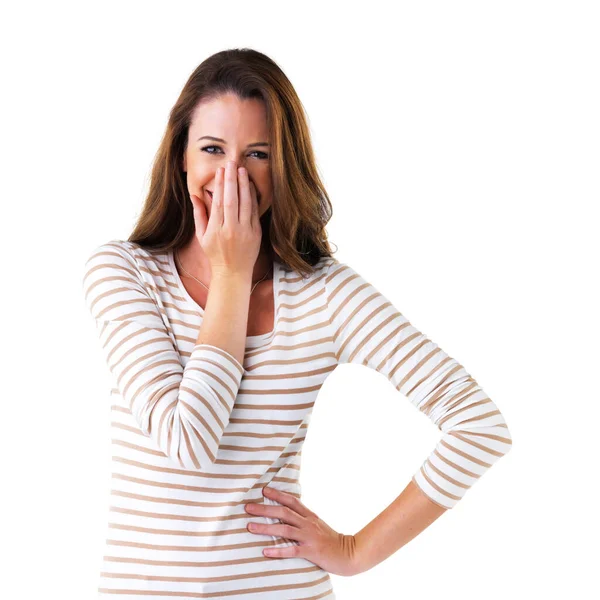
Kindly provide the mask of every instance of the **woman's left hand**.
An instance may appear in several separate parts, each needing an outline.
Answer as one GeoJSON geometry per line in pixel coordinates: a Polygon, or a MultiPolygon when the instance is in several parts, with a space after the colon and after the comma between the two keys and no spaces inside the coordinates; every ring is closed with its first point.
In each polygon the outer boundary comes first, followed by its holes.
{"type": "Polygon", "coordinates": [[[283,523],[279,524],[249,523],[248,528],[253,533],[278,536],[297,541],[299,545],[264,549],[264,555],[275,558],[298,557],[307,559],[330,573],[343,576],[354,575],[355,549],[355,536],[338,533],[330,527],[313,512],[306,508],[300,500],[292,495],[274,488],[264,487],[263,495],[285,506],[246,503],[246,510],[249,514],[280,519],[283,523]]]}

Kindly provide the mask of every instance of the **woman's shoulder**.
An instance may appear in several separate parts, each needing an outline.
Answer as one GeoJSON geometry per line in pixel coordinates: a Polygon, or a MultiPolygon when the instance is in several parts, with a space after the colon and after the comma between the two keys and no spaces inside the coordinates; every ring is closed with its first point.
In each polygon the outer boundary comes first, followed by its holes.
{"type": "Polygon", "coordinates": [[[304,274],[278,259],[276,259],[279,264],[280,273],[289,290],[294,290],[298,291],[311,289],[315,285],[323,285],[328,273],[330,266],[337,260],[331,256],[322,256],[312,267],[312,273],[304,274]]]}
{"type": "Polygon", "coordinates": [[[137,243],[119,239],[113,239],[94,247],[92,251],[88,256],[88,260],[100,254],[119,256],[136,262],[140,260],[155,260],[165,253],[164,251],[159,252],[155,250],[142,246],[137,243]]]}
{"type": "Polygon", "coordinates": [[[94,247],[85,260],[83,277],[85,281],[91,278],[96,279],[100,277],[107,278],[118,278],[114,281],[126,279],[130,280],[132,284],[140,285],[146,288],[156,289],[157,284],[162,285],[163,281],[169,278],[169,261],[167,252],[150,249],[128,240],[113,239],[94,247]]]}
{"type": "Polygon", "coordinates": [[[110,265],[121,266],[128,263],[134,269],[148,272],[158,274],[168,266],[168,253],[164,250],[159,251],[151,248],[144,247],[137,243],[119,239],[113,239],[96,246],[89,254],[86,259],[86,266],[91,262],[101,259],[104,264],[110,265]]]}
{"type": "MultiPolygon", "coordinates": [[[[312,273],[304,276],[305,279],[309,279],[321,276],[325,272],[327,272],[331,265],[339,263],[338,261],[333,255],[326,255],[319,258],[319,259],[312,267],[312,273]]],[[[286,264],[279,261],[284,271],[290,275],[302,277],[301,273],[297,270],[290,267],[286,264]]]]}

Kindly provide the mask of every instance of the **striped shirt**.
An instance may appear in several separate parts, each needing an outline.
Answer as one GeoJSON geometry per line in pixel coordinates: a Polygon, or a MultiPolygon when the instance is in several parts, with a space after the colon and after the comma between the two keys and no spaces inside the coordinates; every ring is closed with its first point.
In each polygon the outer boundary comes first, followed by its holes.
{"type": "Polygon", "coordinates": [[[303,277],[277,260],[273,262],[274,330],[247,338],[243,365],[230,353],[213,345],[196,343],[204,311],[187,292],[176,269],[172,251],[155,251],[127,241],[114,240],[95,248],[84,265],[83,288],[86,304],[94,320],[105,360],[111,373],[112,484],[107,536],[98,591],[100,597],[206,598],[255,599],[336,599],[329,573],[304,558],[269,558],[262,553],[267,545],[287,546],[299,543],[279,536],[249,533],[248,522],[280,523],[279,519],[247,514],[244,503],[281,504],[262,495],[262,487],[269,485],[301,499],[300,472],[301,452],[314,404],[323,383],[339,363],[361,364],[380,372],[442,431],[440,441],[413,476],[414,483],[436,504],[451,509],[467,491],[511,446],[511,436],[501,412],[464,368],[408,322],[392,303],[350,266],[332,257],[322,257],[311,276],[303,277]]]}

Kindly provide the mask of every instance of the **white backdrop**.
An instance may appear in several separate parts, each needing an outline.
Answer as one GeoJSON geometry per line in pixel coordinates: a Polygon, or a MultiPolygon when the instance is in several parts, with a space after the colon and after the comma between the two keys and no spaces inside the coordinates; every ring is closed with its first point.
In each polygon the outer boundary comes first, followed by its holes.
{"type": "MultiPolygon", "coordinates": [[[[11,554],[3,569],[2,586],[6,598],[95,598],[110,490],[109,377],[81,290],[84,260],[94,247],[112,239],[126,239],[141,208],[153,158],[171,108],[190,73],[210,54],[231,47],[252,47],[271,56],[289,76],[307,111],[320,170],[335,208],[328,230],[339,259],[348,263],[387,296],[406,317],[470,372],[506,416],[514,446],[452,509],[386,561],[353,578],[331,576],[339,600],[425,598],[502,600],[514,596],[597,598],[597,498],[594,487],[597,471],[599,398],[600,295],[598,291],[600,159],[600,21],[596,2],[487,2],[251,3],[231,2],[35,2],[2,9],[2,161],[3,313],[2,543],[11,554]]],[[[356,533],[394,500],[442,434],[380,375],[360,366],[342,365],[330,376],[320,393],[302,455],[303,502],[339,532],[356,533]]]]}

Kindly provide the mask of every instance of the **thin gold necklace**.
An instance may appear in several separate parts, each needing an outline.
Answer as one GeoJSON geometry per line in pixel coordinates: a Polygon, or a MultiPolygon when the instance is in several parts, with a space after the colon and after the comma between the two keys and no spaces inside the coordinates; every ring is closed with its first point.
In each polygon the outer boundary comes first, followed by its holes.
{"type": "MultiPolygon", "coordinates": [[[[185,273],[190,277],[202,285],[208,292],[209,288],[201,281],[186,271],[182,265],[180,260],[178,256],[177,249],[175,252],[175,258],[176,262],[183,271],[185,273]]],[[[271,266],[263,277],[258,281],[254,285],[251,290],[250,295],[251,295],[257,285],[265,279],[271,270],[271,266]]]]}

